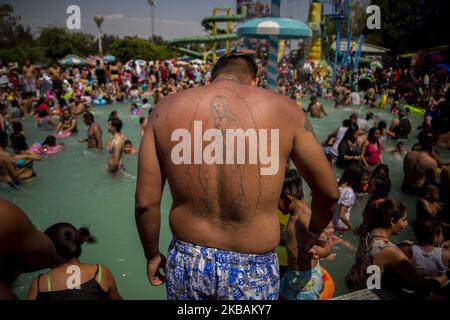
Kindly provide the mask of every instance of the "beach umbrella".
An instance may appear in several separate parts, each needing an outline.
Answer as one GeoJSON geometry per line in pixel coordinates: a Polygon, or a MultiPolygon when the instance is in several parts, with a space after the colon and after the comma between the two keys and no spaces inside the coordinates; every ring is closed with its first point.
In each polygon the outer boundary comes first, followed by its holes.
{"type": "Polygon", "coordinates": [[[145,67],[147,64],[148,63],[144,60],[140,59],[136,60],[135,59],[135,63],[140,66],[145,67]]]}
{"type": "Polygon", "coordinates": [[[103,61],[107,63],[114,62],[116,61],[116,57],[112,55],[107,55],[103,57],[103,61]]]}
{"type": "MultiPolygon", "coordinates": [[[[238,36],[250,38],[259,38],[268,39],[269,45],[268,63],[267,68],[268,88],[274,90],[277,86],[278,58],[278,41],[281,39],[295,39],[312,38],[312,31],[304,22],[286,18],[271,17],[269,18],[261,18],[249,20],[245,22],[238,28],[237,32],[238,36]]],[[[279,6],[273,6],[277,8],[276,12],[271,13],[275,16],[279,16],[279,6]]],[[[275,3],[279,5],[279,1],[275,1],[271,4],[275,3]]]]}
{"type": "Polygon", "coordinates": [[[86,60],[83,58],[76,55],[68,55],[63,58],[57,61],[62,65],[73,66],[81,66],[86,64],[86,60]]]}
{"type": "Polygon", "coordinates": [[[370,67],[373,69],[383,69],[383,64],[382,66],[381,62],[377,61],[374,61],[370,63],[370,67]]]}
{"type": "Polygon", "coordinates": [[[260,18],[250,20],[244,23],[239,27],[237,32],[239,36],[251,38],[267,38],[270,36],[275,36],[281,39],[291,39],[310,38],[312,35],[312,31],[306,24],[301,21],[285,18],[260,18]]]}

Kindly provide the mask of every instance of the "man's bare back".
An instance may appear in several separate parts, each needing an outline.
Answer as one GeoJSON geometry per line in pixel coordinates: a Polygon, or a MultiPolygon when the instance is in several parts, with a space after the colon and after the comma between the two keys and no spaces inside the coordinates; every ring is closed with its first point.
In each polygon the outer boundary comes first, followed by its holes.
{"type": "Polygon", "coordinates": [[[102,131],[99,125],[95,122],[93,122],[88,129],[87,136],[87,142],[88,148],[102,150],[102,140],[101,142],[102,135],[102,131]]]}
{"type": "Polygon", "coordinates": [[[279,242],[280,234],[278,218],[276,214],[277,204],[283,182],[286,162],[291,155],[298,168],[305,167],[306,181],[322,180],[324,195],[330,198],[338,196],[336,181],[321,149],[313,135],[312,128],[302,112],[292,100],[270,91],[221,79],[207,86],[188,90],[176,95],[164,98],[153,111],[141,147],[139,170],[147,171],[148,177],[138,177],[137,200],[152,202],[159,199],[143,200],[150,196],[150,187],[158,195],[160,186],[146,186],[147,181],[159,181],[163,184],[165,177],[168,180],[173,200],[170,216],[171,229],[177,239],[200,245],[245,253],[263,253],[273,251],[279,242]],[[235,151],[234,161],[229,164],[223,151],[223,164],[206,164],[210,140],[196,146],[195,139],[206,140],[202,135],[209,129],[216,129],[223,133],[222,150],[227,150],[226,130],[232,129],[255,130],[259,133],[257,148],[252,150],[248,138],[245,144],[245,164],[237,164],[235,151]],[[173,139],[172,134],[178,129],[185,129],[190,133],[191,155],[175,154],[186,160],[190,159],[192,164],[175,164],[173,160],[174,149],[181,141],[180,137],[173,139]],[[263,168],[274,167],[273,163],[261,165],[261,153],[278,160],[277,171],[272,175],[261,175],[263,168]],[[257,152],[258,164],[250,164],[249,149],[257,152]],[[194,164],[196,149],[200,148],[203,155],[198,164],[194,164]],[[151,169],[149,163],[157,160],[154,152],[158,153],[160,163],[151,169]],[[272,141],[274,130],[279,130],[279,141],[272,141]],[[158,169],[166,175],[160,178],[152,174],[158,169]],[[270,150],[274,143],[279,144],[279,150],[270,150]],[[262,143],[261,136],[267,137],[267,143],[262,143]],[[154,138],[155,149],[149,147],[154,138]],[[263,151],[267,144],[267,152],[263,151]]]}
{"type": "Polygon", "coordinates": [[[425,181],[427,176],[430,172],[435,170],[438,166],[437,161],[430,156],[428,152],[424,151],[411,151],[405,156],[404,163],[404,184],[414,187],[422,187],[425,181]]]}

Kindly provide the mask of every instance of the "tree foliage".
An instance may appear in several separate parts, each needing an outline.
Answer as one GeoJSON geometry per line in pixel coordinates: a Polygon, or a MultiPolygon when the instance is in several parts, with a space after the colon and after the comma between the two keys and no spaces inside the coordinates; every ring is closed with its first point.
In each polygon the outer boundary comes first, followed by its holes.
{"type": "Polygon", "coordinates": [[[126,38],[117,40],[112,43],[110,47],[110,53],[116,56],[119,60],[123,61],[127,61],[131,59],[158,60],[167,59],[173,57],[175,54],[165,46],[160,45],[156,45],[149,41],[135,37],[126,37],[126,38]]]}
{"type": "Polygon", "coordinates": [[[94,37],[90,34],[78,32],[71,32],[62,27],[56,26],[48,26],[40,30],[40,34],[38,38],[38,42],[40,46],[44,51],[45,57],[51,61],[56,60],[70,54],[74,54],[84,56],[94,53],[93,46],[94,37]]]}

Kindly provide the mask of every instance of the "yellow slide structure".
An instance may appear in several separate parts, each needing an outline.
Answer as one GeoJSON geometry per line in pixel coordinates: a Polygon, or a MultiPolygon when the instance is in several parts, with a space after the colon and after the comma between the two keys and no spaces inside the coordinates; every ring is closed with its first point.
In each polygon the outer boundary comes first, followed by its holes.
{"type": "Polygon", "coordinates": [[[321,49],[322,45],[321,40],[321,24],[322,2],[312,2],[310,6],[309,16],[308,20],[308,24],[311,29],[313,33],[312,40],[312,44],[307,60],[318,62],[321,60],[321,49]]]}

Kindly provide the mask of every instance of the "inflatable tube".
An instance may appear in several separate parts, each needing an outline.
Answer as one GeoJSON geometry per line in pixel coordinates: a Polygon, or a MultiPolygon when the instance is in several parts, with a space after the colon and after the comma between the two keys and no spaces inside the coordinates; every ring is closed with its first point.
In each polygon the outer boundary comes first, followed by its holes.
{"type": "Polygon", "coordinates": [[[67,138],[71,136],[72,134],[71,132],[61,131],[54,135],[57,138],[67,138]]]}
{"type": "Polygon", "coordinates": [[[384,108],[386,104],[388,99],[388,95],[382,95],[379,105],[380,110],[381,109],[385,109],[384,108]]]}
{"type": "Polygon", "coordinates": [[[107,104],[107,101],[104,99],[94,99],[93,102],[93,104],[99,106],[103,106],[107,104]]]}
{"type": "Polygon", "coordinates": [[[66,100],[66,101],[71,99],[73,96],[73,91],[71,90],[68,92],[63,96],[64,100],[66,100]]]}
{"type": "Polygon", "coordinates": [[[335,288],[335,284],[333,279],[329,273],[325,268],[321,267],[323,282],[323,291],[322,291],[320,296],[320,300],[328,300],[332,298],[334,294],[335,288]]]}
{"type": "Polygon", "coordinates": [[[426,112],[424,109],[416,107],[409,105],[404,105],[404,109],[412,113],[417,114],[421,116],[424,116],[426,112]]]}
{"type": "Polygon", "coordinates": [[[142,115],[143,111],[140,109],[134,109],[132,112],[133,115],[138,116],[142,115]]]}
{"type": "MultiPolygon", "coordinates": [[[[45,152],[45,154],[51,155],[56,154],[62,151],[63,149],[63,148],[60,144],[57,145],[53,147],[48,147],[45,152]]],[[[41,144],[37,143],[36,143],[32,145],[30,149],[35,153],[39,155],[43,153],[41,149],[41,144]]]]}

